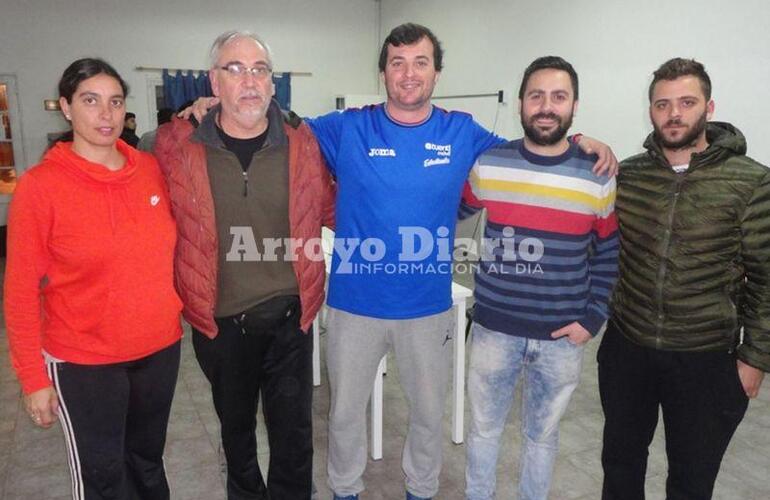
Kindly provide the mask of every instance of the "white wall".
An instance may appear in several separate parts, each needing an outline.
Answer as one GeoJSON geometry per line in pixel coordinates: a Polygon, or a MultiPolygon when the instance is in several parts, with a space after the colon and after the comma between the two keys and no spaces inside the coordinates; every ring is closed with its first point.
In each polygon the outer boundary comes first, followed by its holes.
{"type": "MultiPolygon", "coordinates": [[[[770,142],[766,138],[770,121],[770,101],[767,97],[770,79],[770,3],[766,0],[735,0],[729,3],[715,0],[475,0],[382,0],[381,30],[384,37],[396,25],[408,21],[424,24],[435,32],[445,47],[445,67],[436,95],[490,92],[499,88],[511,91],[513,98],[501,111],[497,131],[508,138],[521,136],[516,97],[524,69],[534,59],[543,55],[560,55],[574,65],[580,77],[580,108],[572,130],[586,133],[610,143],[621,158],[640,151],[642,142],[651,129],[647,113],[647,89],[653,71],[665,60],[678,56],[695,58],[705,64],[712,80],[716,107],[715,120],[728,121],[740,128],[747,137],[750,156],[770,166],[770,142]]],[[[494,115],[494,100],[463,101],[479,108],[482,116],[494,115]]],[[[442,107],[451,107],[451,101],[436,101],[442,107]]]]}
{"type": "MultiPolygon", "coordinates": [[[[770,3],[765,0],[736,0],[729,6],[716,0],[569,0],[381,0],[224,0],[59,0],[55,2],[3,0],[0,4],[0,73],[17,74],[27,164],[35,163],[45,147],[47,133],[67,127],[57,112],[42,111],[42,100],[56,97],[55,84],[66,65],[79,56],[98,55],[113,63],[133,87],[128,108],[137,113],[140,133],[149,129],[147,81],[159,78],[159,73],[137,72],[135,66],[203,67],[208,46],[217,34],[231,28],[251,29],[261,33],[274,49],[277,70],[310,71],[314,76],[293,79],[293,108],[301,114],[314,115],[333,109],[335,95],[378,93],[376,58],[381,40],[396,24],[408,21],[421,22],[434,29],[446,48],[445,68],[436,95],[476,93],[506,89],[509,99],[499,112],[497,131],[508,137],[520,136],[515,95],[525,65],[543,54],[560,54],[574,64],[581,78],[581,106],[573,130],[591,134],[612,144],[620,158],[637,152],[650,128],[646,112],[646,91],[653,69],[672,56],[694,57],[705,63],[714,83],[716,119],[734,122],[748,137],[750,156],[770,164],[770,141],[765,140],[770,103],[764,96],[770,76],[770,3]]],[[[496,109],[494,98],[479,100],[437,100],[440,106],[478,110],[480,120],[491,127],[496,109]]]]}
{"type": "Polygon", "coordinates": [[[131,87],[127,108],[137,114],[139,134],[147,131],[155,120],[149,116],[147,80],[160,78],[160,72],[135,72],[136,66],[205,68],[208,48],[217,35],[229,29],[246,29],[258,32],[273,49],[276,70],[312,72],[312,76],[296,76],[292,82],[292,106],[301,115],[314,115],[334,109],[334,95],[342,93],[371,93],[377,90],[376,57],[378,46],[378,7],[374,0],[219,0],[69,0],[45,1],[1,0],[0,5],[0,73],[16,74],[20,98],[25,155],[29,166],[37,162],[46,147],[46,133],[66,129],[67,125],[58,112],[43,111],[43,100],[57,98],[56,84],[64,68],[75,59],[85,56],[101,56],[115,66],[131,87]]]}

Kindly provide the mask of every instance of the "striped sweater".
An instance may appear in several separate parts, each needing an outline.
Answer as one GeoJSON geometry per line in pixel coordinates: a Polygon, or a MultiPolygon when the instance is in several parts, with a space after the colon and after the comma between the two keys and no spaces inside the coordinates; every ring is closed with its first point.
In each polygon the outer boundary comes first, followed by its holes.
{"type": "Polygon", "coordinates": [[[477,159],[464,190],[460,216],[464,217],[482,208],[487,208],[487,221],[476,278],[474,320],[487,328],[507,334],[550,341],[550,332],[576,321],[595,336],[608,317],[608,300],[617,275],[618,235],[614,206],[616,190],[615,177],[596,176],[592,170],[596,158],[585,154],[574,144],[562,155],[551,157],[537,155],[525,149],[521,139],[488,150],[477,159]]]}

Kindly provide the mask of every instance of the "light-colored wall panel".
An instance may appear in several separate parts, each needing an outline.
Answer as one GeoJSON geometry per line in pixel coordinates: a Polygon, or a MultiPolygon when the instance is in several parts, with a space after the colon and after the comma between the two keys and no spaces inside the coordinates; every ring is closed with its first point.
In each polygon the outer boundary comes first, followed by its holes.
{"type": "Polygon", "coordinates": [[[376,55],[378,48],[378,4],[372,0],[229,0],[225,1],[177,0],[56,0],[1,0],[0,5],[0,73],[17,74],[27,163],[35,164],[46,146],[46,133],[67,128],[59,113],[43,111],[43,100],[57,97],[56,85],[63,70],[71,61],[84,56],[101,56],[114,65],[131,86],[128,109],[138,114],[139,134],[148,130],[154,121],[148,115],[148,80],[159,78],[160,74],[134,71],[135,66],[156,66],[205,68],[208,48],[217,35],[229,29],[247,29],[259,33],[273,49],[277,71],[311,71],[313,75],[293,78],[292,108],[301,115],[315,115],[334,109],[334,96],[343,93],[371,93],[377,90],[376,55]]]}
{"type": "MultiPolygon", "coordinates": [[[[575,65],[580,77],[580,108],[573,130],[593,135],[612,144],[619,156],[624,157],[640,151],[642,142],[651,129],[647,113],[647,89],[653,71],[664,61],[674,56],[692,57],[704,63],[713,81],[716,112],[714,119],[732,122],[748,137],[749,154],[765,164],[770,164],[770,143],[767,139],[770,102],[766,97],[770,73],[770,4],[765,0],[737,0],[729,4],[715,0],[649,0],[642,2],[631,0],[477,0],[383,0],[382,5],[382,32],[384,37],[396,25],[409,21],[425,24],[433,30],[445,46],[445,67],[436,94],[461,94],[486,92],[500,88],[510,90],[513,97],[501,110],[497,130],[508,138],[521,136],[516,96],[523,71],[530,62],[541,55],[560,55],[575,65]]],[[[489,103],[479,101],[485,115],[489,103]]],[[[440,101],[440,106],[451,107],[450,101],[440,101]]]]}

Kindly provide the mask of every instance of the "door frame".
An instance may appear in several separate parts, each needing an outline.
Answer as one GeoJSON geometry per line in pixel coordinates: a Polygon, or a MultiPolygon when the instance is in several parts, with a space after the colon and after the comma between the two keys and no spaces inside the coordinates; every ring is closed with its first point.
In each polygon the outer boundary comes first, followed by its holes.
{"type": "MultiPolygon", "coordinates": [[[[0,73],[0,83],[5,84],[7,89],[8,107],[12,136],[13,152],[17,178],[19,178],[27,168],[23,139],[22,116],[16,75],[11,73],[0,73]]],[[[7,221],[7,211],[12,195],[0,194],[0,225],[6,225],[7,221]]]]}

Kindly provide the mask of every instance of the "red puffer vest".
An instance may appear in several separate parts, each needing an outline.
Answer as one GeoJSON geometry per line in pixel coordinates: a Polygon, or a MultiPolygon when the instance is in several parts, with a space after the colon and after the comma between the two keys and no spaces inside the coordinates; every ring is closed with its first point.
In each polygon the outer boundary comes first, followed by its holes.
{"type": "MultiPolygon", "coordinates": [[[[168,184],[173,213],[177,221],[178,239],[175,255],[175,278],[177,291],[184,304],[183,317],[195,328],[212,339],[218,332],[214,317],[217,289],[218,244],[213,200],[207,172],[205,145],[188,140],[195,129],[190,122],[176,118],[158,130],[155,153],[168,184]]],[[[289,143],[289,217],[291,237],[307,241],[312,238],[320,238],[322,224],[333,228],[335,187],[310,128],[291,112],[284,117],[284,127],[289,143]]],[[[307,332],[324,300],[325,265],[323,261],[313,261],[300,251],[293,266],[299,288],[302,311],[300,323],[303,331],[307,332]]]]}

